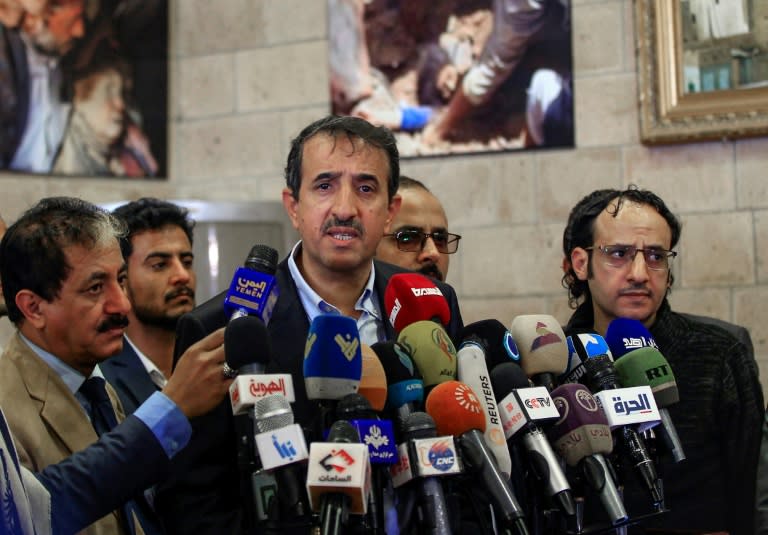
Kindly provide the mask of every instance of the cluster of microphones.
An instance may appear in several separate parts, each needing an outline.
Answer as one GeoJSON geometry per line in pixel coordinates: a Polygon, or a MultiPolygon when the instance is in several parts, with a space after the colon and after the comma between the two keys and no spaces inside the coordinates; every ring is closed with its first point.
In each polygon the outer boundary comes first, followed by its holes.
{"type": "Polygon", "coordinates": [[[307,523],[325,533],[460,533],[467,518],[483,532],[527,534],[620,532],[640,518],[624,506],[622,474],[628,473],[646,496],[650,515],[665,511],[663,484],[657,468],[659,454],[669,454],[677,463],[686,457],[666,408],[679,400],[672,370],[641,322],[618,318],[610,324],[605,336],[582,334],[566,337],[559,323],[551,315],[520,315],[508,327],[493,319],[467,324],[456,341],[445,331],[451,317],[448,303],[432,280],[415,273],[400,273],[389,279],[384,298],[387,315],[397,339],[367,346],[361,342],[355,320],[336,314],[320,314],[311,323],[304,352],[303,377],[307,398],[320,407],[320,419],[302,427],[293,421],[294,382],[301,379],[287,374],[265,374],[271,351],[266,326],[278,291],[274,278],[275,251],[258,245],[235,275],[224,304],[231,319],[224,334],[227,365],[240,371],[229,392],[234,414],[247,414],[253,428],[249,468],[253,515],[263,530],[307,523]],[[455,495],[470,497],[456,503],[455,495]]]}

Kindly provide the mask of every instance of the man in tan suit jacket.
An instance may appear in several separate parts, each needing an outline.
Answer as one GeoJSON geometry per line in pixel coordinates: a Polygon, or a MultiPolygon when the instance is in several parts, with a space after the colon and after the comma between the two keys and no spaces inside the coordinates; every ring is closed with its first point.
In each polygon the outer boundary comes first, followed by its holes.
{"type": "MultiPolygon", "coordinates": [[[[122,224],[107,212],[77,198],[49,198],[41,201],[9,228],[0,244],[0,269],[10,318],[18,330],[0,359],[0,403],[6,414],[22,464],[36,472],[60,461],[96,442],[98,438],[87,412],[91,402],[78,390],[88,378],[102,376],[97,364],[120,351],[130,305],[124,290],[125,267],[118,241],[124,230],[122,224]]],[[[121,510],[107,515],[82,532],[89,535],[135,535],[144,533],[137,518],[124,518],[121,510]]],[[[107,384],[107,390],[118,420],[122,420],[123,412],[115,393],[107,384]]]]}

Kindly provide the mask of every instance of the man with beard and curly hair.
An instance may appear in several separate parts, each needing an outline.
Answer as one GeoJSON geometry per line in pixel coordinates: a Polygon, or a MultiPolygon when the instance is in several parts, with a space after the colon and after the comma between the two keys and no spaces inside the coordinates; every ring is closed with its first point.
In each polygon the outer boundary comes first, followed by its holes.
{"type": "Polygon", "coordinates": [[[398,192],[402,199],[400,211],[385,230],[385,234],[377,248],[376,257],[380,260],[422,273],[441,281],[445,281],[448,272],[450,255],[457,251],[461,236],[447,232],[448,224],[444,208],[440,202],[421,181],[401,175],[398,192]]]}
{"type": "Polygon", "coordinates": [[[170,376],[172,368],[176,325],[180,316],[194,308],[196,280],[193,264],[192,242],[194,222],[189,219],[187,210],[167,201],[151,198],[144,198],[119,206],[113,213],[127,224],[128,233],[121,241],[121,251],[127,266],[126,291],[131,304],[122,352],[101,366],[106,378],[117,391],[127,414],[131,413],[156,390],[162,389],[170,376]]]}

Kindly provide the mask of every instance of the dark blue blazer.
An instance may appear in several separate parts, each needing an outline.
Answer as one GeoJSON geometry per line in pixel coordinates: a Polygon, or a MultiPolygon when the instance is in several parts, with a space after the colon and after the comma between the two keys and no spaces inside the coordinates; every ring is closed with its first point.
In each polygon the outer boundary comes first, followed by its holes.
{"type": "MultiPolygon", "coordinates": [[[[117,392],[126,415],[132,414],[141,404],[155,392],[160,390],[152,381],[136,352],[124,337],[122,351],[98,365],[107,381],[117,392]]],[[[160,524],[160,520],[144,499],[135,499],[138,508],[136,512],[146,535],[163,535],[164,531],[160,524]]],[[[142,492],[136,495],[141,496],[142,492]]]]}
{"type": "Polygon", "coordinates": [[[159,390],[150,377],[137,354],[124,337],[122,351],[116,355],[99,364],[100,369],[109,383],[117,392],[124,409],[125,414],[132,414],[150,395],[159,390]]]}
{"type": "MultiPolygon", "coordinates": [[[[189,533],[217,535],[221,533],[240,533],[242,518],[242,498],[239,486],[235,424],[229,400],[225,399],[217,408],[205,415],[192,421],[193,435],[189,446],[176,457],[174,473],[169,484],[159,491],[155,504],[169,534],[184,534],[189,533]]],[[[268,328],[272,349],[272,360],[265,373],[289,373],[293,376],[296,400],[293,406],[295,421],[306,428],[311,426],[320,414],[317,404],[307,399],[303,378],[303,359],[306,340],[310,325],[285,259],[278,266],[276,274],[277,285],[280,291],[268,328]]],[[[191,345],[213,331],[227,324],[228,318],[224,310],[223,303],[225,291],[202,304],[181,318],[177,326],[176,359],[191,345]]],[[[435,281],[449,303],[451,318],[447,331],[454,340],[461,334],[463,324],[455,292],[451,286],[435,281]]],[[[410,271],[374,259],[375,288],[380,304],[384,307],[384,292],[390,277],[395,274],[410,271]]],[[[389,322],[385,320],[386,339],[395,339],[395,334],[389,322]]],[[[382,309],[382,317],[387,318],[386,314],[382,309]]]]}

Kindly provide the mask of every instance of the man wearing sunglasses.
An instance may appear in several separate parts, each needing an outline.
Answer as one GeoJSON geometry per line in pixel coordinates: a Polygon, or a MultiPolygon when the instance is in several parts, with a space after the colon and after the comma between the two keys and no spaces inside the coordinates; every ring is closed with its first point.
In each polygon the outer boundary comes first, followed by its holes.
{"type": "Polygon", "coordinates": [[[446,215],[442,205],[423,183],[412,178],[401,175],[398,192],[402,199],[400,210],[385,230],[384,238],[380,241],[375,256],[380,260],[422,273],[444,282],[448,273],[450,254],[457,252],[461,236],[447,231],[448,224],[446,215]]]}
{"type": "MultiPolygon", "coordinates": [[[[755,361],[747,346],[722,326],[671,310],[666,296],[673,283],[672,263],[682,226],[662,200],[652,192],[631,186],[626,190],[600,189],[584,197],[571,211],[563,239],[565,275],[562,282],[569,292],[569,302],[576,310],[565,329],[567,334],[592,331],[604,336],[608,325],[614,318],[623,317],[639,320],[648,328],[671,367],[678,386],[680,401],[668,408],[688,459],[675,465],[663,450],[657,465],[664,484],[667,512],[643,520],[630,533],[674,532],[679,533],[727,532],[733,535],[754,533],[755,478],[763,412],[763,397],[755,361]]],[[[627,510],[632,518],[652,512],[650,500],[631,473],[623,478],[627,510]]]]}

